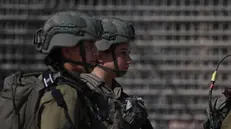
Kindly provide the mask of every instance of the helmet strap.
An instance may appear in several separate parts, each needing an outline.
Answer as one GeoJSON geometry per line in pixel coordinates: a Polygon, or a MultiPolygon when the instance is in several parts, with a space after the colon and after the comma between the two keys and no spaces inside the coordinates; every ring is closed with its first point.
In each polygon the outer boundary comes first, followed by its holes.
{"type": "Polygon", "coordinates": [[[82,59],[83,66],[85,70],[86,73],[90,73],[89,65],[90,64],[86,62],[86,52],[84,47],[84,43],[82,42],[79,43],[80,47],[80,55],[82,59]]]}
{"type": "Polygon", "coordinates": [[[115,69],[112,69],[98,64],[97,66],[105,71],[111,71],[115,73],[116,73],[117,78],[118,77],[121,77],[125,75],[127,71],[121,70],[119,70],[118,63],[116,58],[115,51],[116,46],[112,46],[112,53],[111,51],[112,56],[115,69]]]}

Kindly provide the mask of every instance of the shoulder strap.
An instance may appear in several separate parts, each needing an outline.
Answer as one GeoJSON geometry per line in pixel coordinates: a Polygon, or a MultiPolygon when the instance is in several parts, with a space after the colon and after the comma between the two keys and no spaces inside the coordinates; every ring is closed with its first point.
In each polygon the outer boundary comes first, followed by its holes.
{"type": "Polygon", "coordinates": [[[44,86],[48,88],[48,87],[55,86],[53,85],[57,83],[57,79],[61,77],[61,76],[60,72],[55,73],[47,70],[48,71],[44,71],[42,74],[42,79],[44,86]]]}
{"type": "MultiPolygon", "coordinates": [[[[88,87],[88,86],[85,82],[81,80],[76,78],[74,81],[73,79],[63,76],[60,78],[59,79],[59,83],[67,84],[71,86],[77,90],[80,97],[80,101],[82,102],[85,107],[86,107],[88,116],[90,116],[91,119],[94,118],[98,120],[100,119],[99,115],[98,115],[96,110],[93,106],[91,100],[92,97],[96,92],[88,87]]],[[[92,126],[90,122],[89,128],[92,128],[92,126]]]]}
{"type": "Polygon", "coordinates": [[[64,110],[65,116],[73,128],[73,129],[77,129],[72,120],[71,119],[71,118],[68,112],[68,108],[66,103],[61,92],[59,92],[61,91],[55,88],[57,87],[51,87],[51,91],[53,91],[51,93],[53,97],[57,103],[57,105],[63,108],[64,110]]]}
{"type": "Polygon", "coordinates": [[[50,71],[46,71],[42,73],[42,80],[45,87],[45,88],[49,88],[51,90],[51,94],[53,98],[54,98],[57,103],[57,105],[63,108],[64,110],[65,116],[71,125],[73,129],[77,129],[77,127],[76,127],[71,119],[71,118],[68,112],[68,108],[66,103],[61,92],[56,87],[57,82],[58,78],[62,77],[61,76],[60,72],[56,73],[50,71]]]}

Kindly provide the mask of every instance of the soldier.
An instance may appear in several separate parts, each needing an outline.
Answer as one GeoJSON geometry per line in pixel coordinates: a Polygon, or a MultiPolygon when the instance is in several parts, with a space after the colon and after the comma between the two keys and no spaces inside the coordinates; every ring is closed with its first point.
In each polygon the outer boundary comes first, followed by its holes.
{"type": "Polygon", "coordinates": [[[4,80],[4,89],[0,91],[0,127],[4,129],[33,129],[37,128],[42,129],[71,129],[84,128],[88,127],[88,123],[84,118],[88,114],[81,98],[84,96],[81,91],[82,88],[85,84],[79,78],[80,73],[85,72],[90,72],[95,64],[97,63],[97,49],[95,45],[96,40],[101,39],[102,29],[101,21],[78,12],[72,11],[65,11],[54,14],[50,19],[46,21],[43,28],[39,29],[34,37],[34,43],[39,51],[46,54],[45,63],[49,69],[41,73],[32,73],[26,74],[19,72],[13,74],[4,80]]]}
{"type": "Polygon", "coordinates": [[[143,102],[141,98],[133,96],[130,96],[123,92],[123,87],[114,79],[116,78],[124,76],[128,69],[130,64],[132,63],[132,59],[130,57],[130,51],[131,49],[129,43],[134,40],[135,36],[135,31],[132,24],[117,18],[104,18],[102,21],[103,29],[102,40],[96,42],[96,46],[99,52],[98,55],[98,63],[97,65],[90,74],[81,74],[82,80],[87,84],[89,88],[99,94],[94,96],[94,98],[89,98],[93,101],[91,105],[96,105],[95,109],[97,110],[92,112],[98,115],[95,120],[99,122],[93,122],[93,127],[97,127],[102,129],[106,128],[115,129],[138,129],[142,128],[151,129],[152,127],[147,117],[147,112],[143,102]]]}
{"type": "Polygon", "coordinates": [[[43,53],[47,54],[45,62],[49,67],[52,72],[61,72],[61,76],[65,78],[63,81],[58,81],[56,85],[54,91],[50,90],[46,91],[40,100],[38,111],[38,119],[37,123],[41,129],[66,129],[84,127],[84,123],[81,118],[82,118],[86,115],[84,111],[80,110],[83,108],[82,103],[79,98],[79,94],[76,90],[76,84],[72,84],[78,82],[79,74],[83,72],[90,72],[93,67],[91,67],[97,63],[96,56],[97,50],[95,46],[95,41],[100,39],[102,29],[100,21],[86,15],[71,11],[67,12],[62,12],[58,13],[53,16],[45,23],[44,27],[37,32],[35,43],[37,45],[37,49],[43,53]],[[71,80],[73,83],[67,83],[66,79],[67,80],[71,80]],[[62,97],[55,98],[61,94],[62,97]],[[65,101],[60,101],[61,98],[65,101]]]}

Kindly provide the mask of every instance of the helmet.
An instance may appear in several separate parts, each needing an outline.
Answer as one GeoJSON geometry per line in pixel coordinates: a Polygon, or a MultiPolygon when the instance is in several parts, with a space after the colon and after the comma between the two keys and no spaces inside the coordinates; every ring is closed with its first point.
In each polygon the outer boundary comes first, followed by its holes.
{"type": "Polygon", "coordinates": [[[131,41],[135,39],[135,31],[133,25],[129,22],[116,18],[106,18],[102,19],[103,32],[102,36],[102,40],[96,42],[96,46],[99,51],[104,51],[110,48],[111,45],[127,42],[131,41]]]}
{"type": "Polygon", "coordinates": [[[34,37],[34,44],[36,45],[36,49],[41,52],[47,54],[53,49],[56,47],[72,47],[78,44],[80,41],[85,40],[97,40],[101,38],[102,30],[102,28],[101,21],[81,13],[74,11],[65,11],[54,14],[50,19],[49,19],[45,22],[44,26],[37,31],[34,37]]]}
{"type": "Polygon", "coordinates": [[[96,42],[96,46],[99,52],[100,51],[105,51],[112,47],[112,51],[111,51],[115,68],[116,69],[112,69],[102,66],[103,65],[99,65],[97,66],[107,71],[108,70],[112,71],[116,73],[117,77],[123,76],[127,71],[125,71],[119,70],[118,64],[117,61],[114,50],[115,49],[115,45],[122,43],[130,42],[131,41],[135,39],[135,30],[132,24],[126,21],[116,18],[103,18],[102,21],[103,30],[102,39],[96,42]]]}
{"type": "Polygon", "coordinates": [[[38,30],[34,36],[34,44],[36,45],[36,49],[42,53],[49,55],[45,58],[45,63],[49,66],[55,67],[55,68],[60,70],[60,67],[62,70],[62,64],[66,62],[72,63],[73,64],[80,65],[84,66],[84,68],[86,72],[90,72],[88,68],[93,66],[92,65],[86,62],[86,58],[85,55],[86,55],[82,40],[93,40],[95,41],[101,39],[102,31],[102,25],[100,20],[91,17],[85,14],[79,13],[81,12],[71,11],[62,11],[64,12],[59,12],[55,14],[49,19],[45,22],[44,26],[38,30]],[[57,61],[50,56],[52,52],[55,48],[68,47],[73,47],[78,44],[80,45],[80,55],[82,58],[82,62],[70,60],[63,57],[61,62],[57,61]]]}

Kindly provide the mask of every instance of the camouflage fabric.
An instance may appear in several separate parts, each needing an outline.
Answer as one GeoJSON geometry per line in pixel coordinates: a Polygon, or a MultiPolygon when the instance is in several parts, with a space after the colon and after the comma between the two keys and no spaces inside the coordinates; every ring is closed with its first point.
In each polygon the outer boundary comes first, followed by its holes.
{"type": "Polygon", "coordinates": [[[115,81],[113,83],[113,90],[112,90],[105,86],[105,83],[94,75],[92,74],[81,74],[80,76],[83,82],[84,81],[85,82],[90,89],[90,90],[95,91],[93,95],[89,97],[90,103],[89,105],[93,105],[91,106],[96,109],[92,113],[96,115],[97,117],[92,118],[92,128],[96,129],[100,128],[101,129],[118,129],[122,128],[123,121],[122,120],[121,103],[119,100],[120,98],[124,98],[127,96],[123,91],[122,87],[115,81]]]}
{"type": "Polygon", "coordinates": [[[98,104],[99,112],[100,117],[101,115],[101,120],[97,123],[102,123],[102,125],[104,125],[102,129],[104,128],[111,129],[118,129],[122,128],[131,129],[140,129],[145,123],[147,119],[147,112],[143,102],[141,98],[134,96],[130,96],[123,92],[123,89],[119,83],[115,80],[113,80],[112,85],[112,89],[109,89],[102,80],[95,75],[93,74],[87,74],[85,73],[80,75],[82,79],[91,89],[96,91],[97,92],[105,94],[100,96],[95,97],[94,96],[95,99],[94,104],[95,102],[97,106],[98,104]],[[110,100],[111,98],[116,101],[117,101],[119,107],[115,108],[111,105],[110,100]],[[97,102],[97,98],[99,98],[100,98],[98,102],[97,102]],[[108,103],[108,105],[106,104],[101,104],[104,103],[108,103]],[[118,115],[118,112],[122,114],[118,115]]]}

